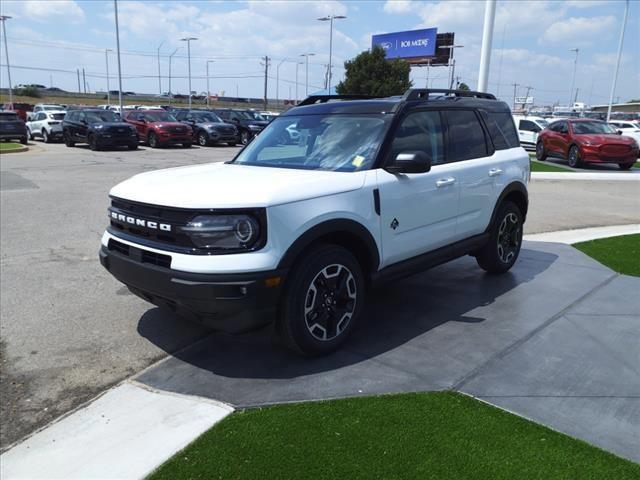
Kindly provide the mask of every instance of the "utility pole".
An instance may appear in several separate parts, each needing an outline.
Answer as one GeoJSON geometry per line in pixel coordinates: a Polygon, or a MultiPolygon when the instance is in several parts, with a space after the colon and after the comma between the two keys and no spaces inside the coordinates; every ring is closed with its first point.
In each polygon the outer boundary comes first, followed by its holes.
{"type": "Polygon", "coordinates": [[[189,109],[191,109],[192,103],[192,98],[191,75],[190,52],[190,42],[198,39],[194,37],[186,37],[179,40],[187,42],[188,56],[188,84],[189,90],[188,101],[188,105],[189,109]]]}
{"type": "Polygon", "coordinates": [[[10,19],[13,17],[4,15],[0,15],[0,21],[2,22],[3,38],[4,36],[5,54],[7,67],[7,71],[9,90],[9,103],[13,104],[12,89],[12,85],[10,71],[10,64],[8,50],[6,32],[6,20],[10,19]]]}
{"type": "Polygon", "coordinates": [[[264,78],[264,109],[266,112],[267,108],[267,97],[268,77],[269,57],[265,55],[264,60],[265,71],[264,78]]]}
{"type": "MultiPolygon", "coordinates": [[[[527,90],[525,96],[525,102],[526,102],[529,96],[529,92],[531,91],[533,87],[529,86],[526,86],[527,90]]],[[[523,106],[524,108],[524,105],[523,106]]]]}
{"type": "Polygon", "coordinates": [[[206,66],[207,94],[207,98],[206,102],[207,108],[210,108],[210,94],[209,75],[209,64],[214,62],[211,60],[207,60],[206,62],[206,66]]]}
{"type": "Polygon", "coordinates": [[[80,76],[80,72],[78,68],[77,69],[77,74],[78,92],[79,94],[82,93],[81,87],[80,76]]]}
{"type": "Polygon", "coordinates": [[[112,104],[111,103],[110,92],[110,86],[109,79],[110,81],[109,74],[109,68],[108,53],[113,51],[109,49],[105,49],[105,54],[106,72],[107,92],[107,97],[108,105],[112,104]]]}
{"type": "Polygon", "coordinates": [[[171,87],[172,72],[171,68],[172,64],[172,58],[176,53],[179,49],[181,47],[177,47],[174,51],[169,57],[169,77],[168,81],[169,81],[168,89],[169,101],[169,105],[171,105],[172,99],[172,85],[171,87]]]}
{"type": "Polygon", "coordinates": [[[572,104],[573,92],[575,84],[575,80],[577,65],[579,50],[579,48],[571,48],[573,49],[569,49],[569,51],[575,52],[574,66],[573,71],[571,86],[570,94],[569,99],[569,103],[568,107],[571,108],[572,104]]]}
{"type": "Polygon", "coordinates": [[[578,96],[579,88],[576,88],[575,96],[574,99],[573,103],[575,104],[577,101],[578,96]]]}
{"type": "Polygon", "coordinates": [[[83,67],[82,71],[83,85],[83,91],[85,95],[87,92],[87,86],[85,73],[85,69],[83,67]]]}
{"type": "Polygon", "coordinates": [[[516,103],[517,87],[520,85],[516,83],[513,84],[514,89],[513,98],[513,108],[514,112],[516,108],[516,103]]]}
{"type": "Polygon", "coordinates": [[[309,56],[313,56],[316,54],[312,53],[305,53],[300,55],[300,56],[305,57],[306,62],[305,71],[305,95],[307,98],[309,94],[308,89],[308,74],[309,60],[309,56]]]}
{"type": "Polygon", "coordinates": [[[159,91],[159,95],[162,96],[161,77],[160,55],[160,50],[162,46],[165,42],[163,41],[157,48],[157,61],[158,73],[159,91]]]}
{"type": "Polygon", "coordinates": [[[119,88],[118,94],[119,106],[119,113],[122,118],[123,114],[122,86],[121,63],[120,49],[119,34],[118,9],[117,0],[114,0],[115,20],[116,31],[117,53],[118,74],[119,88]]]}
{"type": "Polygon", "coordinates": [[[486,0],[485,7],[484,23],[481,52],[478,85],[478,91],[482,92],[486,92],[488,87],[489,68],[490,64],[491,51],[494,23],[495,18],[496,0],[486,0]]]}
{"type": "MultiPolygon", "coordinates": [[[[626,23],[627,22],[629,7],[629,0],[626,0],[625,5],[625,10],[621,30],[618,49],[616,66],[615,70],[611,89],[609,102],[607,112],[607,123],[610,119],[611,113],[619,69],[621,58],[623,46],[626,23]]],[[[6,39],[5,44],[6,46],[6,39]]]]}

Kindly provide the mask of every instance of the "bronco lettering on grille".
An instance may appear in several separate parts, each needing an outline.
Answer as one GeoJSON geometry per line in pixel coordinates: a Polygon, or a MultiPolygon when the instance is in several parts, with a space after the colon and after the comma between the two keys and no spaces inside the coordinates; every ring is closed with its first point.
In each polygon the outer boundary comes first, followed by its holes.
{"type": "Polygon", "coordinates": [[[155,230],[170,231],[172,230],[172,226],[169,224],[161,223],[133,217],[115,212],[110,212],[110,217],[118,221],[155,230]]]}

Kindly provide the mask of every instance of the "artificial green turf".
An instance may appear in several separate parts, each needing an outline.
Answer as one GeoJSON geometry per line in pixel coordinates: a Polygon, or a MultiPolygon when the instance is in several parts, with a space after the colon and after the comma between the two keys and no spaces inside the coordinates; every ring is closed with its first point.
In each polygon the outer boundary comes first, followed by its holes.
{"type": "Polygon", "coordinates": [[[460,394],[447,392],[396,395],[283,405],[234,413],[215,426],[149,476],[152,480],[199,479],[330,479],[343,480],[366,479],[582,479],[640,479],[640,465],[624,460],[590,445],[460,394]]]}
{"type": "Polygon", "coordinates": [[[612,237],[574,244],[573,246],[617,272],[629,275],[640,276],[640,234],[634,234],[622,236],[612,237]]]}
{"type": "Polygon", "coordinates": [[[633,168],[637,168],[640,169],[640,162],[636,162],[633,167],[633,168]]]}
{"type": "Polygon", "coordinates": [[[571,173],[575,173],[575,171],[548,163],[544,163],[537,161],[531,161],[530,163],[532,172],[556,172],[571,173]]]}
{"type": "Polygon", "coordinates": [[[18,143],[8,142],[0,142],[0,151],[9,151],[19,149],[21,149],[24,145],[18,143]]]}

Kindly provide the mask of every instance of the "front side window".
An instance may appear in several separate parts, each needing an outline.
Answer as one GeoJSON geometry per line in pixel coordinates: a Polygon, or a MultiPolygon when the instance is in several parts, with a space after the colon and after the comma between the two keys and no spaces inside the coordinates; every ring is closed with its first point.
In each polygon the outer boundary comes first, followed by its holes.
{"type": "Polygon", "coordinates": [[[428,155],[433,165],[444,163],[443,142],[443,129],[439,111],[423,111],[409,114],[398,127],[395,133],[390,152],[390,160],[393,161],[399,153],[412,151],[422,151],[428,155]]]}
{"type": "Polygon", "coordinates": [[[574,134],[615,134],[616,132],[614,128],[608,124],[603,122],[583,121],[585,122],[574,122],[572,125],[574,134]]]}
{"type": "Polygon", "coordinates": [[[372,166],[381,143],[391,119],[391,115],[377,114],[323,114],[325,115],[283,116],[276,119],[237,156],[233,164],[314,170],[343,171],[348,172],[368,169],[372,166]]]}
{"type": "Polygon", "coordinates": [[[478,118],[474,112],[469,110],[448,110],[444,112],[447,119],[449,148],[447,161],[452,162],[484,157],[487,155],[487,147],[484,132],[478,118]]]}
{"type": "Polygon", "coordinates": [[[46,119],[46,113],[42,112],[39,112],[36,117],[36,121],[41,121],[46,119]]]}

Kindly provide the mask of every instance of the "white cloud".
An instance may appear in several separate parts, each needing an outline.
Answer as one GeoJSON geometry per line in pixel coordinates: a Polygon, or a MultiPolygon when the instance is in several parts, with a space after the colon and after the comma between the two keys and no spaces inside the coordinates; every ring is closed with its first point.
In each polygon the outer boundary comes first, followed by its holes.
{"type": "Polygon", "coordinates": [[[57,21],[66,20],[72,23],[79,23],[85,21],[85,14],[81,7],[73,0],[58,0],[54,1],[50,0],[30,0],[21,2],[22,14],[27,18],[42,21],[50,21],[55,18],[57,21]]]}
{"type": "Polygon", "coordinates": [[[616,18],[612,15],[608,16],[586,17],[573,17],[555,22],[548,27],[539,39],[539,43],[548,44],[564,44],[568,46],[583,45],[591,45],[603,35],[610,34],[616,26],[616,18]]]}
{"type": "Polygon", "coordinates": [[[388,13],[397,14],[408,13],[413,11],[414,6],[412,0],[387,0],[383,7],[383,11],[388,13]]]}

